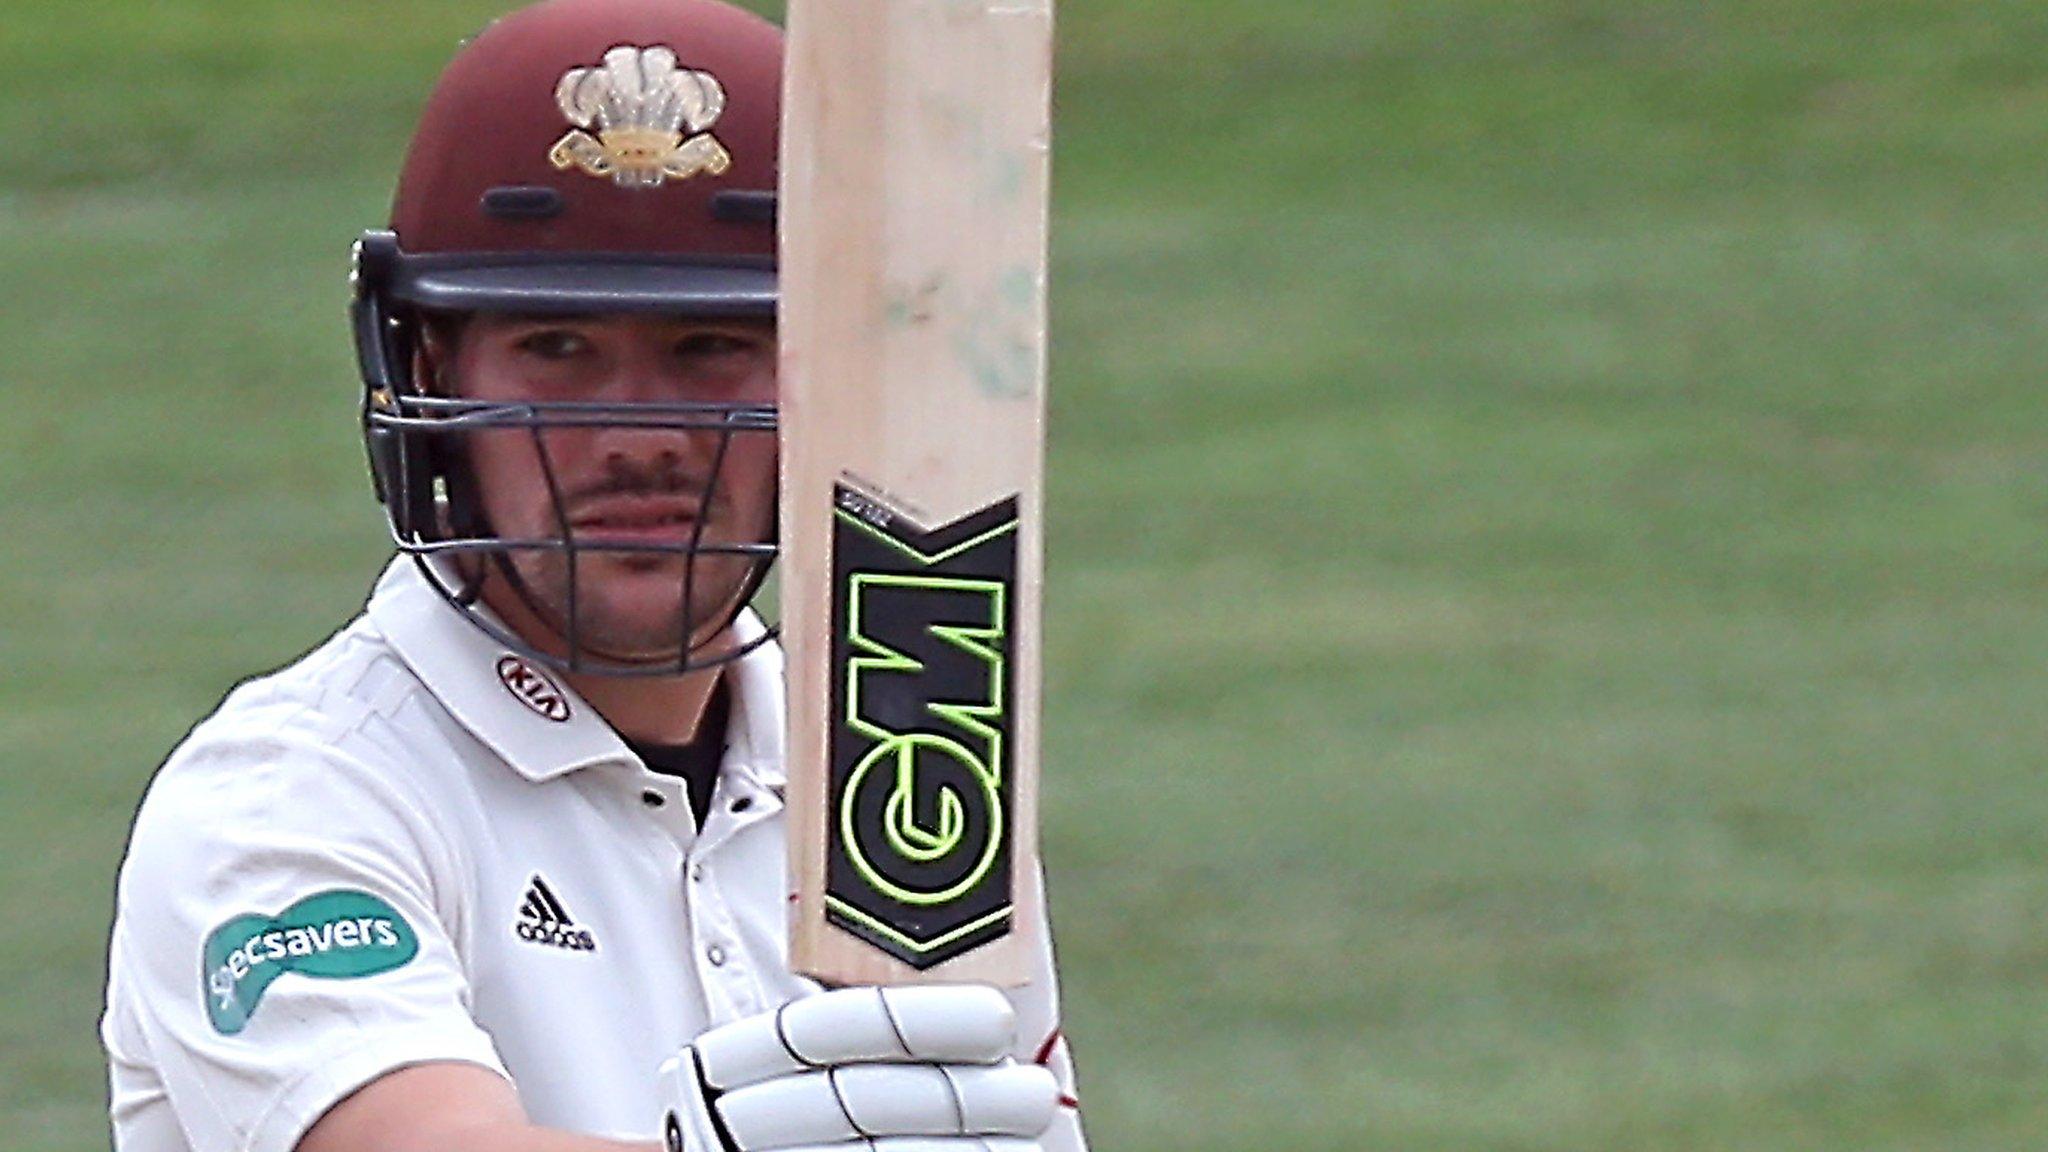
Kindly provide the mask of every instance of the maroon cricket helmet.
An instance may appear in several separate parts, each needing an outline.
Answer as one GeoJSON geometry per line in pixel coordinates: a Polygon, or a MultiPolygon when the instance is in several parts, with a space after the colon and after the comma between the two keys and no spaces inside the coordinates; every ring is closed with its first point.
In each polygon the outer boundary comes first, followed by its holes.
{"type": "Polygon", "coordinates": [[[498,20],[465,46],[445,70],[427,102],[398,182],[389,238],[365,237],[389,264],[388,292],[397,301],[433,310],[518,312],[656,310],[700,314],[773,316],[775,296],[775,197],[783,35],[766,19],[716,0],[548,0],[498,20]]]}
{"type": "Polygon", "coordinates": [[[504,645],[562,671],[668,676],[724,663],[768,639],[706,649],[699,624],[726,625],[736,618],[775,560],[774,540],[713,543],[699,530],[686,544],[616,547],[579,542],[559,506],[554,537],[509,539],[491,524],[467,460],[471,437],[513,429],[543,445],[556,430],[605,426],[703,438],[717,445],[697,498],[711,506],[728,450],[738,437],[774,437],[778,418],[774,403],[492,403],[437,393],[416,374],[423,335],[432,314],[490,312],[569,316],[647,310],[703,318],[774,319],[777,300],[775,202],[782,38],[774,24],[717,0],[545,0],[490,25],[454,57],[428,100],[399,181],[389,229],[368,231],[357,241],[352,316],[363,386],[362,422],[370,469],[396,545],[450,604],[504,645]],[[671,659],[625,659],[594,650],[578,639],[576,555],[631,550],[680,555],[684,601],[698,573],[741,564],[748,575],[733,600],[704,621],[683,612],[671,659]],[[561,635],[558,649],[530,643],[481,609],[477,594],[491,571],[525,594],[516,561],[549,552],[569,557],[569,608],[559,614],[529,597],[528,604],[561,635]]]}

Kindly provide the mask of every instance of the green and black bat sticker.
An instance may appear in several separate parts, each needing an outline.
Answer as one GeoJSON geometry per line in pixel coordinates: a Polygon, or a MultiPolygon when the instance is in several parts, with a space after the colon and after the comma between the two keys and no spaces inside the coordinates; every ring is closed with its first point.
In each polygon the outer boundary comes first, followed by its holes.
{"type": "Polygon", "coordinates": [[[826,891],[827,919],[917,969],[928,969],[1009,933],[1012,921],[1012,684],[1019,507],[1015,496],[938,528],[925,528],[883,500],[843,484],[836,487],[833,539],[832,714],[829,742],[829,813],[826,891]]]}

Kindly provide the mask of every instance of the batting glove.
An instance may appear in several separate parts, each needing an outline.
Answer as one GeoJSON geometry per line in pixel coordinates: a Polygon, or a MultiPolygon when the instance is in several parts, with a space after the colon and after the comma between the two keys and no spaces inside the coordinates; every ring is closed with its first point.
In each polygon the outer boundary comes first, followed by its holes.
{"type": "Polygon", "coordinates": [[[1058,1099],[1056,1080],[1046,1068],[1009,1059],[1016,1025],[1014,1009],[1001,991],[978,985],[837,989],[708,1031],[663,1066],[661,1074],[671,1104],[663,1129],[668,1152],[1037,1152],[1037,1139],[1052,1124],[1058,1099]]]}

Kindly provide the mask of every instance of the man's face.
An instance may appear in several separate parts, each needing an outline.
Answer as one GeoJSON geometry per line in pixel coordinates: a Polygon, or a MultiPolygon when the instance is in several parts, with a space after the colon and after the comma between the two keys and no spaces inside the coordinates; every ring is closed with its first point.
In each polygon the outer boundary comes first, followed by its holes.
{"type": "MultiPolygon", "coordinates": [[[[573,581],[577,645],[584,651],[623,661],[674,661],[686,618],[702,644],[746,592],[752,561],[743,556],[707,554],[696,556],[616,550],[618,545],[728,545],[766,541],[775,515],[776,447],[773,433],[593,426],[476,432],[464,438],[484,511],[496,536],[514,540],[560,540],[565,532],[578,547],[573,581]],[[716,490],[704,500],[716,469],[716,490]]],[[[441,389],[474,400],[625,405],[673,403],[769,404],[776,398],[776,346],[773,326],[765,323],[619,315],[565,319],[480,314],[463,325],[451,348],[435,353],[441,389]]],[[[571,609],[571,560],[561,551],[513,550],[509,555],[527,595],[521,598],[500,578],[486,586],[486,601],[529,639],[546,648],[564,650],[571,609]]]]}

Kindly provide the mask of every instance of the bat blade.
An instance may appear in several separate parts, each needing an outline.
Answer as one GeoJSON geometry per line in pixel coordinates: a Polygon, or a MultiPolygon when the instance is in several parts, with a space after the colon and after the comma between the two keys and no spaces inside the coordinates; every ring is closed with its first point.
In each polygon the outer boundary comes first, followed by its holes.
{"type": "Polygon", "coordinates": [[[782,623],[788,659],[793,964],[834,984],[972,979],[1015,985],[1024,979],[1036,941],[1039,637],[1052,15],[1050,0],[791,0],[781,182],[782,623]]]}

